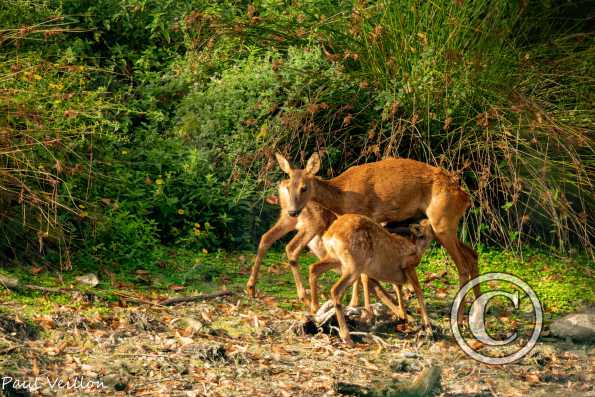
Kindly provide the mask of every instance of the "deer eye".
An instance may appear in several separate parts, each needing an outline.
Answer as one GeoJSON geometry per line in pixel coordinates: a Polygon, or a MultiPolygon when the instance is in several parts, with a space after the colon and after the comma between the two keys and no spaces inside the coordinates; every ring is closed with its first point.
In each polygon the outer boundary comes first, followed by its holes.
{"type": "Polygon", "coordinates": [[[302,193],[307,191],[307,186],[302,186],[300,190],[302,193]]]}

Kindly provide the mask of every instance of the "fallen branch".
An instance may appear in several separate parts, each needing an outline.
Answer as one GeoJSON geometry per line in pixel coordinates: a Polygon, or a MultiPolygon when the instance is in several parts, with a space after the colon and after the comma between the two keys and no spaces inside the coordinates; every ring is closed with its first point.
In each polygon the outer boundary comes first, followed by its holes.
{"type": "Polygon", "coordinates": [[[219,297],[235,295],[232,291],[222,291],[216,293],[191,296],[184,296],[171,298],[161,301],[159,305],[168,306],[175,305],[181,303],[199,301],[207,300],[219,297]]]}
{"type": "Polygon", "coordinates": [[[16,278],[0,276],[0,285],[13,290],[23,289],[27,289],[45,292],[54,293],[67,293],[76,291],[80,290],[73,288],[61,288],[45,287],[29,284],[23,284],[16,278]]]}
{"type": "Polygon", "coordinates": [[[23,288],[40,291],[42,292],[55,293],[64,293],[79,292],[83,292],[79,290],[74,288],[61,288],[45,287],[29,284],[25,284],[27,285],[21,285],[21,288],[23,288]]]}
{"type": "Polygon", "coordinates": [[[157,307],[163,307],[162,303],[153,302],[125,292],[117,291],[112,291],[111,294],[119,297],[124,300],[136,303],[139,303],[151,305],[157,307]]]}
{"type": "Polygon", "coordinates": [[[161,307],[161,304],[153,302],[118,291],[113,291],[110,293],[103,293],[99,291],[83,290],[77,288],[55,287],[46,287],[29,284],[22,284],[18,282],[18,279],[7,278],[0,276],[0,284],[12,290],[25,289],[44,292],[47,293],[65,293],[63,294],[72,293],[77,293],[91,295],[100,298],[107,299],[108,295],[114,295],[124,300],[136,303],[148,304],[161,307]]]}

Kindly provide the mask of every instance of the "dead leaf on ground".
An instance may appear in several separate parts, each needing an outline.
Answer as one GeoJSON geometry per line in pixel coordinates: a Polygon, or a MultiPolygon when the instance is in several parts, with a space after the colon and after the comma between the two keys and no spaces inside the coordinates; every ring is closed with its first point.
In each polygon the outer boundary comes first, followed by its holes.
{"type": "Polygon", "coordinates": [[[534,373],[531,373],[526,375],[526,379],[528,382],[533,384],[542,382],[538,374],[534,373]]]}
{"type": "Polygon", "coordinates": [[[52,317],[48,315],[44,315],[40,316],[35,319],[38,325],[39,325],[46,330],[48,330],[54,328],[55,324],[55,323],[52,317]]]}
{"type": "Polygon", "coordinates": [[[39,274],[45,270],[43,266],[40,266],[32,265],[30,270],[31,274],[35,275],[39,274]]]}
{"type": "Polygon", "coordinates": [[[474,350],[476,351],[480,349],[484,346],[481,342],[475,339],[473,339],[468,341],[467,341],[469,346],[474,350]]]}

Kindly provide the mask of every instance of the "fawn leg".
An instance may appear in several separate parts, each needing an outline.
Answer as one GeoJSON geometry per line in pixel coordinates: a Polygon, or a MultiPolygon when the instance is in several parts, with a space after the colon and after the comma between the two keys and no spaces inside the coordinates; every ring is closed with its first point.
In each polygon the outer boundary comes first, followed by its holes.
{"type": "Polygon", "coordinates": [[[373,279],[369,279],[369,283],[370,283],[375,293],[382,302],[398,317],[400,316],[400,312],[398,307],[395,304],[388,294],[384,289],[377,281],[373,279]]]}
{"type": "Polygon", "coordinates": [[[403,293],[402,289],[402,285],[394,284],[393,283],[393,288],[395,292],[397,298],[399,309],[400,314],[399,317],[401,320],[407,321],[406,311],[405,310],[403,293]]]}
{"type": "Polygon", "coordinates": [[[360,277],[362,284],[363,288],[364,300],[364,315],[363,317],[365,321],[371,321],[373,317],[373,312],[371,308],[370,295],[370,285],[368,276],[365,274],[361,274],[360,277]]]}
{"type": "Polygon", "coordinates": [[[409,267],[405,269],[405,273],[415,292],[417,296],[419,301],[422,318],[423,323],[426,329],[431,330],[431,324],[427,312],[423,295],[422,289],[418,279],[416,271],[414,267],[409,267]]]}
{"type": "Polygon", "coordinates": [[[341,278],[335,283],[331,289],[331,297],[334,303],[336,315],[339,326],[339,334],[344,343],[350,345],[354,345],[350,336],[348,327],[345,319],[341,302],[341,298],[346,288],[354,282],[359,276],[355,273],[348,273],[346,274],[342,274],[341,278]]]}
{"type": "Polygon", "coordinates": [[[305,304],[310,305],[304,289],[299,271],[298,260],[299,256],[303,250],[316,234],[316,232],[299,230],[286,247],[286,253],[289,261],[289,265],[293,275],[296,285],[298,295],[299,299],[305,304]]]}
{"type": "Polygon", "coordinates": [[[360,282],[361,281],[357,280],[353,283],[352,289],[352,293],[351,298],[349,305],[351,307],[355,307],[359,306],[360,299],[359,294],[359,286],[360,282]]]}
{"type": "Polygon", "coordinates": [[[334,268],[340,267],[340,263],[334,260],[330,259],[325,259],[310,266],[309,271],[309,280],[311,292],[310,307],[310,313],[315,314],[319,307],[318,294],[318,286],[317,282],[318,278],[322,273],[334,268]]]}

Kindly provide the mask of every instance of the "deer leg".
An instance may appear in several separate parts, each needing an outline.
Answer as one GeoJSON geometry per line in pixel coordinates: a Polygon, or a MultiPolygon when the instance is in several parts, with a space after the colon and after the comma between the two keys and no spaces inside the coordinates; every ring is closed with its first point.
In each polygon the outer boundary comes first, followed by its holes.
{"type": "Polygon", "coordinates": [[[393,283],[393,288],[397,298],[399,309],[399,314],[400,312],[399,318],[402,320],[407,321],[407,318],[404,305],[404,300],[402,288],[402,285],[394,284],[393,283]]]}
{"type": "Polygon", "coordinates": [[[400,311],[388,294],[380,284],[376,280],[372,279],[368,279],[369,284],[371,285],[373,290],[380,300],[398,317],[400,317],[400,311]]]}
{"type": "Polygon", "coordinates": [[[346,288],[358,279],[358,273],[348,273],[342,274],[341,278],[335,283],[331,289],[331,298],[334,303],[336,316],[339,326],[339,334],[344,343],[349,345],[353,345],[349,332],[346,320],[345,319],[341,302],[341,298],[346,288]]]}
{"type": "MultiPolygon", "coordinates": [[[[461,216],[450,212],[448,207],[449,201],[449,197],[442,197],[431,204],[427,209],[426,213],[431,223],[436,238],[448,253],[456,265],[459,276],[460,285],[461,287],[469,280],[472,273],[470,269],[473,265],[468,263],[466,256],[457,237],[457,226],[461,216]]],[[[457,316],[460,323],[463,319],[464,305],[460,304],[457,316]]],[[[474,292],[479,294],[479,287],[474,292]]]]}
{"type": "Polygon", "coordinates": [[[352,288],[352,292],[351,299],[349,305],[351,307],[355,307],[359,306],[360,299],[359,294],[359,288],[360,280],[357,280],[353,283],[352,288]]]}
{"type": "MultiPolygon", "coordinates": [[[[461,195],[455,192],[447,192],[432,198],[432,201],[426,210],[426,214],[430,221],[436,238],[449,254],[457,267],[461,287],[472,278],[479,274],[479,270],[477,264],[477,253],[457,239],[457,227],[460,220],[469,204],[468,199],[461,200],[461,195]]],[[[464,305],[460,304],[457,316],[459,322],[463,321],[464,305]]],[[[474,292],[476,299],[482,294],[479,285],[474,287],[474,292]]]]}
{"type": "Polygon", "coordinates": [[[340,267],[340,263],[338,261],[329,259],[325,259],[310,266],[309,271],[309,280],[311,292],[310,307],[310,313],[315,314],[319,308],[318,293],[318,286],[317,282],[319,275],[331,269],[340,267]]]}
{"type": "Polygon", "coordinates": [[[281,216],[274,226],[269,229],[266,233],[264,233],[260,240],[255,260],[251,270],[251,274],[246,286],[246,289],[249,297],[254,298],[256,294],[256,289],[255,287],[257,282],[259,270],[264,256],[272,244],[291,231],[295,229],[298,220],[296,220],[287,216],[281,216]]]}
{"type": "Polygon", "coordinates": [[[423,295],[423,292],[416,273],[415,267],[408,267],[405,269],[405,273],[409,282],[410,282],[417,296],[419,301],[422,318],[423,323],[426,329],[431,330],[431,324],[427,312],[423,295]]]}
{"type": "MultiPolygon", "coordinates": [[[[469,274],[469,278],[473,279],[479,276],[478,260],[478,256],[475,250],[474,250],[468,245],[459,240],[458,239],[459,246],[465,257],[467,261],[469,274]]],[[[475,298],[477,299],[481,295],[479,284],[473,287],[475,298]]]]}
{"type": "Polygon", "coordinates": [[[365,274],[361,274],[360,278],[362,283],[363,288],[364,300],[364,315],[363,317],[365,321],[371,321],[373,317],[373,312],[371,308],[369,284],[369,277],[365,274]]]}
{"type": "Polygon", "coordinates": [[[288,259],[290,268],[292,272],[295,282],[299,299],[305,304],[310,305],[304,289],[299,271],[298,258],[303,250],[316,234],[315,232],[308,232],[300,230],[291,240],[286,247],[286,252],[288,259]]]}
{"type": "MultiPolygon", "coordinates": [[[[452,231],[448,233],[435,233],[438,240],[443,246],[452,258],[457,268],[459,279],[460,287],[466,284],[472,276],[472,273],[467,265],[466,261],[462,252],[458,247],[459,247],[458,241],[452,231]]],[[[457,314],[458,322],[462,322],[465,308],[464,300],[463,303],[459,306],[457,314]]],[[[478,294],[477,289],[475,289],[473,293],[478,294]]]]}

